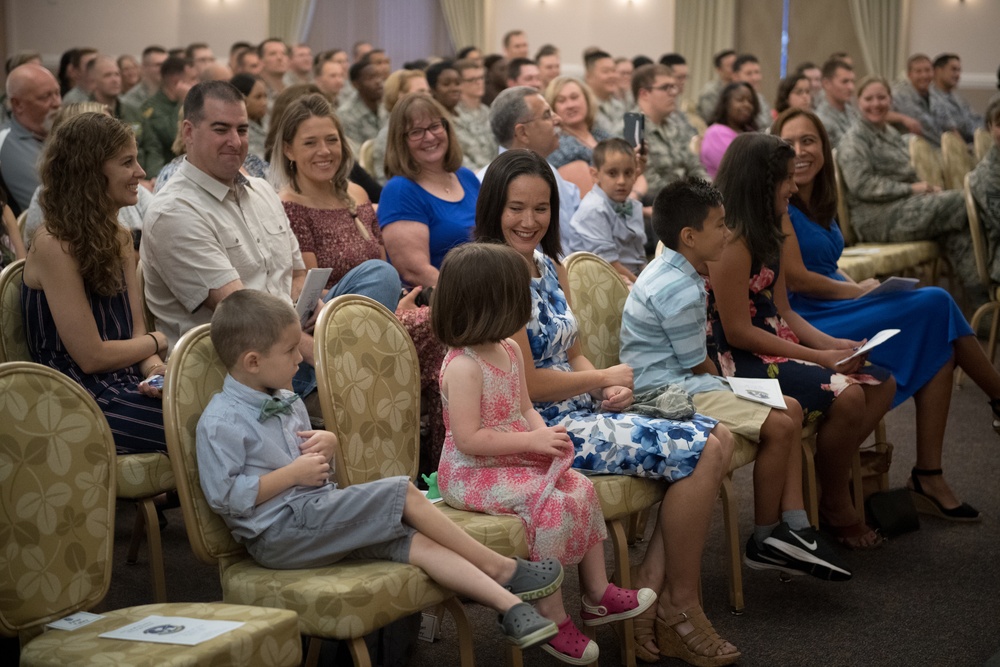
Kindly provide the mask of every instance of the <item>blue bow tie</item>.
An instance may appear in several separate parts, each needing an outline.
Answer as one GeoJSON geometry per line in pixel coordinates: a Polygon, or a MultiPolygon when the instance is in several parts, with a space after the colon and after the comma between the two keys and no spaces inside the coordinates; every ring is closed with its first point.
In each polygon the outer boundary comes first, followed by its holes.
{"type": "Polygon", "coordinates": [[[633,209],[633,203],[631,199],[628,199],[622,203],[612,201],[612,206],[616,214],[623,217],[630,217],[633,209]]]}
{"type": "Polygon", "coordinates": [[[258,422],[264,422],[269,418],[279,414],[292,414],[292,404],[300,398],[297,394],[293,394],[286,399],[274,397],[271,397],[265,400],[262,404],[258,418],[258,422]]]}

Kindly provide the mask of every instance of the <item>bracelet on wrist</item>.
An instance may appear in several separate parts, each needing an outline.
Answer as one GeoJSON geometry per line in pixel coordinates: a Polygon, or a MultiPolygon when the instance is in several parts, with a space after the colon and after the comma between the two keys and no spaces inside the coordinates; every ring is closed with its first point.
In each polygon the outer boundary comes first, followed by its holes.
{"type": "Polygon", "coordinates": [[[159,343],[155,336],[151,333],[147,333],[146,335],[150,337],[151,337],[154,342],[154,355],[158,353],[159,351],[159,343]]]}

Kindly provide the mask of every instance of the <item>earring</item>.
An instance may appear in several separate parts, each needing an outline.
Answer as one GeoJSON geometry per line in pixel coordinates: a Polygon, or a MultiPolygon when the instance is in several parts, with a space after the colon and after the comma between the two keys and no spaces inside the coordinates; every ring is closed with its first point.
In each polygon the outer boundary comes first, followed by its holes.
{"type": "Polygon", "coordinates": [[[296,165],[295,161],[290,160],[289,164],[289,168],[292,173],[296,173],[296,165]]]}

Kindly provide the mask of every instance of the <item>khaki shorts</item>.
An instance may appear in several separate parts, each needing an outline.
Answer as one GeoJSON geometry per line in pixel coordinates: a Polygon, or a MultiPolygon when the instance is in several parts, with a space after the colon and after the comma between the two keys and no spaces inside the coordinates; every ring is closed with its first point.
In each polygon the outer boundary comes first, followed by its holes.
{"type": "Polygon", "coordinates": [[[730,391],[720,390],[693,394],[692,399],[698,413],[717,419],[734,434],[741,436],[753,443],[758,443],[760,438],[760,431],[772,408],[762,404],[740,398],[730,391]]]}

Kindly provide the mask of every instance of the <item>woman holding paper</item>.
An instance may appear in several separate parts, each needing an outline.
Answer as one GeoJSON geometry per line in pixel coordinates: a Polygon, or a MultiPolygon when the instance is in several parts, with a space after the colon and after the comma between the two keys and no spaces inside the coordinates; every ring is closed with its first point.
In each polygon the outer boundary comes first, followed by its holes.
{"type": "Polygon", "coordinates": [[[822,494],[819,505],[821,522],[844,546],[866,549],[878,546],[882,539],[859,518],[848,488],[851,464],[856,451],[890,407],[896,384],[885,370],[866,363],[865,355],[853,356],[864,341],[832,337],[814,328],[789,307],[780,261],[782,241],[781,220],[797,187],[793,179],[794,151],[777,137],[756,133],[744,133],[735,138],[723,158],[715,182],[725,201],[726,222],[734,234],[719,261],[709,263],[709,316],[720,372],[727,377],[777,378],[783,393],[798,400],[807,421],[818,423],[816,465],[822,494]]]}
{"type": "Polygon", "coordinates": [[[1000,376],[986,357],[957,305],[947,291],[934,287],[866,296],[879,282],[873,278],[857,284],[836,268],[845,243],[834,217],[837,205],[834,169],[829,139],[821,121],[811,112],[791,108],[778,117],[771,131],[792,145],[796,152],[794,177],[799,192],[792,197],[788,215],[783,220],[784,241],[782,255],[792,308],[812,325],[833,336],[856,338],[887,328],[901,329],[901,334],[870,352],[872,362],[890,369],[898,382],[893,407],[914,396],[917,419],[917,459],[910,486],[918,496],[917,504],[920,509],[952,520],[977,520],[980,513],[957,499],[939,471],[946,422],[950,404],[953,370],[957,364],[989,395],[995,416],[994,429],[1000,430],[1000,376]]]}

